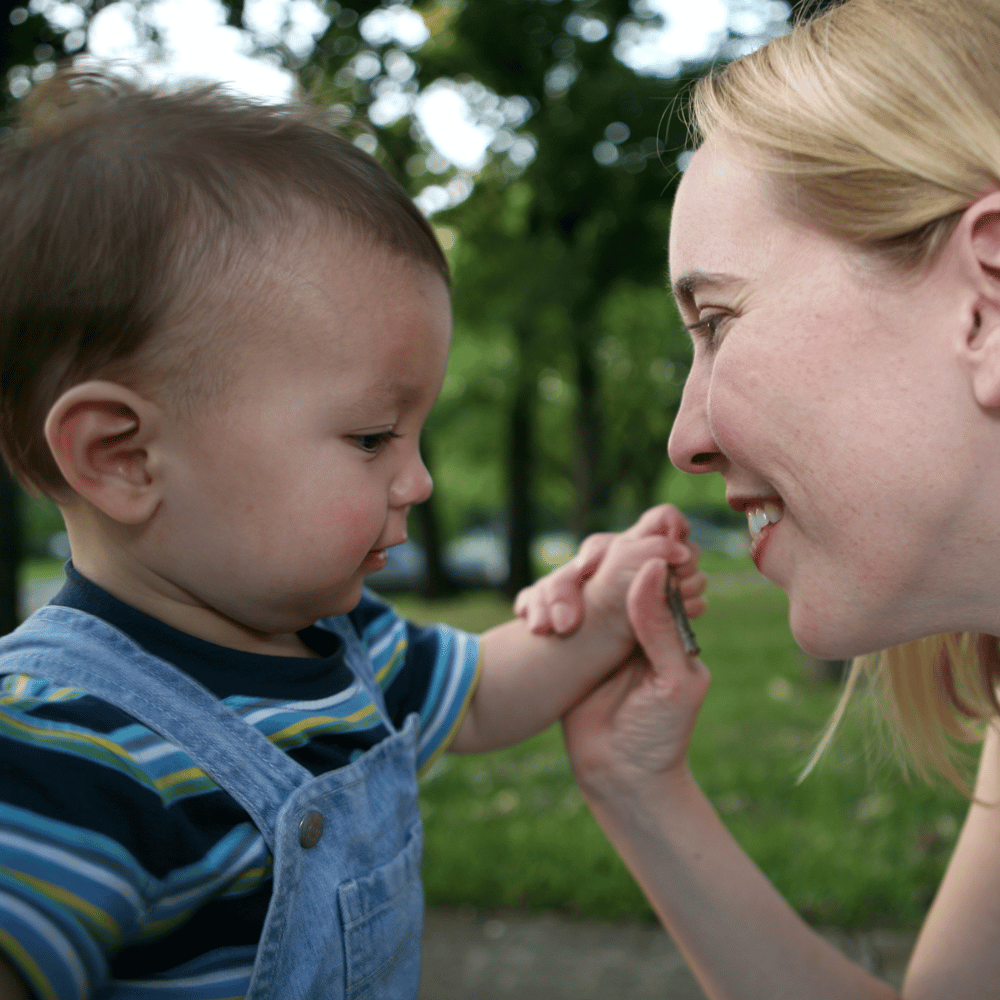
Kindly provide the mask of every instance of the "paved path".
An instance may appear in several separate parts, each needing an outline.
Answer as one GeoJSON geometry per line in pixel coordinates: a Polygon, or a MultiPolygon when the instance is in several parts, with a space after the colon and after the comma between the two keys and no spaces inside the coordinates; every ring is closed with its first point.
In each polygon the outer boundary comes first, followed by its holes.
{"type": "MultiPolygon", "coordinates": [[[[507,911],[488,913],[460,909],[428,911],[425,923],[423,976],[420,1000],[653,1000],[706,1000],[675,945],[659,927],[643,923],[569,920],[554,914],[530,914],[507,911]]],[[[883,931],[851,935],[831,930],[822,933],[855,961],[898,988],[915,938],[914,933],[883,931]]]]}

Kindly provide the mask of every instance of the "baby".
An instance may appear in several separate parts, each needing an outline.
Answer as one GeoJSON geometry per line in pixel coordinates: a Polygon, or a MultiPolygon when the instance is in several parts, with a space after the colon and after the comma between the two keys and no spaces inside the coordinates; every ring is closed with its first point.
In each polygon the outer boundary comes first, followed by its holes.
{"type": "Polygon", "coordinates": [[[407,512],[432,491],[419,451],[420,430],[442,386],[450,341],[449,274],[433,232],[400,186],[371,158],[302,109],[258,105],[213,88],[153,94],[107,76],[63,73],[29,95],[21,127],[0,155],[0,435],[5,458],[21,479],[54,498],[63,512],[72,550],[66,584],[55,600],[0,643],[0,996],[51,998],[409,998],[418,992],[422,906],[417,775],[439,751],[476,752],[502,747],[543,730],[628,657],[635,641],[623,607],[629,583],[651,557],[670,563],[695,611],[704,582],[678,512],[658,507],[625,534],[590,541],[581,560],[520,602],[520,617],[477,638],[442,625],[422,628],[402,620],[362,585],[406,536],[407,512]]]}

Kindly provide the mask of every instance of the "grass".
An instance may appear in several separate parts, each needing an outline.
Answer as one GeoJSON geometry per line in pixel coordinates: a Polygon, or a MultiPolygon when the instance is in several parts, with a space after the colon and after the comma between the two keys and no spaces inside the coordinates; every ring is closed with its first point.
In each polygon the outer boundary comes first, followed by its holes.
{"type": "MultiPolygon", "coordinates": [[[[950,789],[905,784],[892,760],[881,754],[864,711],[850,713],[827,756],[801,786],[795,781],[836,701],[838,689],[810,684],[803,671],[802,654],[788,632],[786,600],[778,589],[768,587],[727,590],[711,596],[711,608],[697,624],[697,634],[714,679],[690,747],[693,772],[736,838],[792,905],[811,922],[857,929],[875,925],[918,926],[939,882],[966,809],[965,799],[950,789]]],[[[653,918],[647,903],[591,816],[574,785],[557,727],[517,747],[490,755],[445,757],[436,764],[421,788],[426,821],[425,887],[430,905],[510,906],[561,910],[582,916],[653,918]]],[[[509,617],[508,606],[495,596],[478,594],[436,606],[405,598],[396,602],[400,611],[420,621],[444,620],[474,632],[509,617]]]]}
{"type": "Polygon", "coordinates": [[[28,582],[42,579],[57,578],[63,576],[63,561],[58,559],[26,559],[21,562],[18,569],[21,584],[28,582]]]}
{"type": "MultiPolygon", "coordinates": [[[[879,752],[875,732],[863,710],[849,713],[826,757],[801,786],[795,781],[837,699],[838,689],[810,684],[803,671],[803,656],[788,631],[785,594],[773,587],[739,586],[740,573],[753,571],[749,561],[708,554],[701,562],[708,572],[726,574],[729,586],[709,595],[712,604],[695,629],[714,680],[693,737],[690,759],[695,776],[738,841],[794,907],[813,923],[859,929],[878,924],[908,928],[919,925],[941,877],[966,810],[966,801],[951,789],[904,783],[894,762],[879,752]]],[[[424,780],[421,797],[426,821],[425,890],[430,905],[515,906],[606,918],[653,918],[648,904],[589,813],[573,781],[558,726],[518,746],[489,755],[444,755],[424,780]]],[[[434,605],[403,594],[392,599],[400,612],[418,621],[444,621],[476,633],[510,617],[509,604],[493,593],[472,593],[434,605]]],[[[22,567],[25,581],[62,574],[59,560],[38,560],[22,567]]]]}

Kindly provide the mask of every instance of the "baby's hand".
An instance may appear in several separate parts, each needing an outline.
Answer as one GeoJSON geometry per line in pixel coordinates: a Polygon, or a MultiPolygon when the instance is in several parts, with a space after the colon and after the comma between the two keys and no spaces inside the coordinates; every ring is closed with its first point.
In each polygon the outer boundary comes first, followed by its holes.
{"type": "Polygon", "coordinates": [[[626,627],[625,598],[629,585],[642,565],[653,558],[666,560],[683,597],[687,614],[692,618],[701,614],[708,605],[702,596],[708,579],[697,567],[698,547],[687,541],[688,526],[682,515],[672,505],[662,505],[648,511],[628,530],[619,534],[595,534],[584,540],[576,557],[518,594],[514,607],[515,613],[524,619],[532,632],[567,635],[576,630],[584,619],[584,583],[588,615],[609,616],[626,627]]]}

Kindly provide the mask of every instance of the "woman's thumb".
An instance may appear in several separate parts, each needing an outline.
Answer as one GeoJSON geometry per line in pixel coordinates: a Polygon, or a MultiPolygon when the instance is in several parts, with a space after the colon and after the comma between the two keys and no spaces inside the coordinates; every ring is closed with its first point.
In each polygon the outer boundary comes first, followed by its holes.
{"type": "Polygon", "coordinates": [[[674,622],[666,599],[667,563],[661,559],[650,559],[642,566],[630,585],[626,600],[627,613],[637,639],[655,669],[660,670],[674,658],[686,663],[687,658],[681,637],[674,622]]]}

